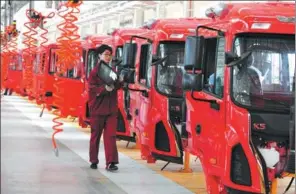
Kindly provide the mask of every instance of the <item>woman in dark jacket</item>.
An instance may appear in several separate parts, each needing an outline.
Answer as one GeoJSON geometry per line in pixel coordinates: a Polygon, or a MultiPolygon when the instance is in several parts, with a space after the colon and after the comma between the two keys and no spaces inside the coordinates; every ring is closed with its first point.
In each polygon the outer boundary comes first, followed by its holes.
{"type": "MultiPolygon", "coordinates": [[[[116,84],[109,86],[104,84],[102,80],[98,77],[99,64],[90,72],[89,81],[89,98],[90,120],[91,129],[90,148],[89,153],[91,165],[90,167],[93,169],[97,169],[97,165],[99,161],[98,158],[100,139],[104,130],[104,145],[105,149],[106,169],[111,171],[118,170],[117,163],[118,165],[118,153],[116,143],[117,113],[118,115],[117,98],[117,91],[122,85],[122,77],[120,77],[116,84]]],[[[107,45],[102,44],[97,50],[99,55],[100,60],[102,60],[106,63],[109,64],[112,58],[112,48],[107,45]]]]}

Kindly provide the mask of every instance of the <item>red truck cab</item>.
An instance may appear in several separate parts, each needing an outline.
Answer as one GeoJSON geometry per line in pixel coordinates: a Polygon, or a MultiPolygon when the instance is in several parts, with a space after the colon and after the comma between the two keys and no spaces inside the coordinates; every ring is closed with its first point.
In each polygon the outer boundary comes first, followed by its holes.
{"type": "Polygon", "coordinates": [[[290,108],[292,101],[292,87],[295,65],[295,11],[294,4],[278,2],[260,3],[221,4],[206,11],[207,16],[213,19],[209,24],[197,27],[197,35],[188,37],[186,41],[185,58],[185,69],[189,72],[183,76],[183,89],[191,91],[186,92],[186,103],[187,107],[186,122],[186,130],[188,134],[185,139],[188,143],[187,150],[199,157],[206,177],[207,189],[209,193],[270,193],[271,189],[270,184],[274,179],[282,177],[287,163],[287,152],[289,148],[289,122],[290,108]]]}
{"type": "Polygon", "coordinates": [[[37,104],[44,104],[47,109],[51,111],[52,99],[53,101],[54,80],[54,74],[57,70],[53,67],[56,61],[56,55],[55,53],[58,48],[58,46],[54,43],[51,44],[46,45],[43,47],[38,47],[33,65],[33,93],[37,104]]]}
{"type": "Polygon", "coordinates": [[[20,60],[18,52],[14,53],[16,54],[11,54],[9,57],[8,74],[8,82],[9,82],[8,87],[11,91],[9,92],[12,93],[12,91],[19,93],[20,89],[20,87],[22,76],[22,64],[20,60]]]}
{"type": "MultiPolygon", "coordinates": [[[[81,57],[77,57],[77,59],[71,64],[71,68],[69,68],[63,73],[59,73],[58,59],[59,55],[57,53],[58,48],[53,51],[51,57],[52,63],[50,63],[49,68],[51,76],[53,79],[53,86],[52,84],[53,89],[52,96],[53,96],[52,105],[60,110],[61,117],[69,117],[67,116],[78,117],[79,115],[80,95],[83,91],[84,86],[81,80],[82,72],[82,47],[77,48],[81,53],[77,53],[81,57]]],[[[83,41],[79,41],[79,44],[82,44],[83,41]]]]}
{"type": "Polygon", "coordinates": [[[128,80],[129,86],[130,99],[124,98],[129,104],[132,121],[132,128],[136,134],[141,146],[141,157],[149,162],[155,162],[155,160],[162,160],[179,164],[183,164],[183,148],[181,140],[182,130],[186,130],[181,124],[183,118],[182,109],[184,102],[182,87],[183,62],[185,43],[185,38],[194,32],[196,25],[210,21],[207,19],[183,18],[185,19],[164,19],[156,20],[152,23],[148,24],[144,27],[147,31],[132,38],[136,43],[125,43],[122,67],[134,72],[135,76],[128,80]]]}
{"type": "MultiPolygon", "coordinates": [[[[136,142],[136,132],[134,129],[134,120],[132,118],[131,112],[132,110],[130,105],[131,101],[137,100],[135,95],[129,91],[127,87],[123,87],[123,89],[119,90],[118,93],[118,110],[119,108],[118,114],[117,137],[118,139],[127,141],[128,142],[136,142]]],[[[114,30],[111,34],[113,36],[109,39],[105,39],[104,43],[111,45],[114,51],[114,57],[117,61],[122,60],[123,46],[126,41],[130,40],[131,37],[136,35],[140,35],[147,32],[148,30],[149,29],[139,28],[126,28],[124,29],[118,29],[114,30]]]]}
{"type": "Polygon", "coordinates": [[[23,65],[21,53],[21,50],[19,50],[16,57],[16,72],[14,73],[18,75],[15,76],[16,82],[16,90],[15,88],[16,93],[20,94],[21,96],[23,93],[24,89],[22,81],[23,79],[23,65]]]}

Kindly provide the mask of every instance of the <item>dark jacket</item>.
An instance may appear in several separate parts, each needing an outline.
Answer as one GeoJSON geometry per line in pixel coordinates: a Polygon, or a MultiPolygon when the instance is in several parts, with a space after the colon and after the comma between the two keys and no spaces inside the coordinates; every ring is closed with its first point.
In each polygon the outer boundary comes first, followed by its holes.
{"type": "Polygon", "coordinates": [[[89,85],[89,105],[90,115],[91,117],[95,117],[101,115],[106,115],[117,114],[118,110],[117,95],[117,91],[121,86],[122,88],[122,83],[116,82],[114,90],[113,89],[110,93],[105,89],[105,85],[103,81],[98,77],[98,65],[96,65],[96,67],[90,72],[89,81],[88,79],[89,85]]]}

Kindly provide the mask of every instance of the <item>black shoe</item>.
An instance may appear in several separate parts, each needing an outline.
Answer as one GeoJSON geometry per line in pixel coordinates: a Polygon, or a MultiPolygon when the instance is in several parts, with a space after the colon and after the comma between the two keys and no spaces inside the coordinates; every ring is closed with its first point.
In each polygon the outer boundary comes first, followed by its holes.
{"type": "Polygon", "coordinates": [[[97,164],[96,163],[92,163],[90,166],[90,168],[95,169],[97,169],[97,164]]]}
{"type": "Polygon", "coordinates": [[[106,170],[110,171],[114,171],[118,170],[118,167],[113,163],[111,163],[107,165],[106,170]]]}

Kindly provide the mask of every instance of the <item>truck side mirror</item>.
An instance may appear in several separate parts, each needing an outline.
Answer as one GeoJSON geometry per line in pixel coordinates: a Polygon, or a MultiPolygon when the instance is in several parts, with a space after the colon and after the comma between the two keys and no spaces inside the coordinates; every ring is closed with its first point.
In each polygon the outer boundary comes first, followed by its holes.
{"type": "MultiPolygon", "coordinates": [[[[165,56],[164,58],[160,58],[157,60],[153,62],[152,62],[151,66],[155,66],[161,64],[167,60],[168,56],[169,55],[165,56]]],[[[153,61],[153,60],[152,59],[152,61],[153,61]]]]}
{"type": "Polygon", "coordinates": [[[126,43],[123,48],[123,53],[122,58],[123,62],[122,65],[126,68],[135,68],[135,64],[136,52],[137,47],[136,43],[126,43]]]}
{"type": "Polygon", "coordinates": [[[225,64],[230,64],[230,63],[239,59],[239,57],[236,53],[230,52],[226,52],[225,55],[225,64]]]}
{"type": "Polygon", "coordinates": [[[183,90],[186,91],[190,90],[197,91],[202,91],[203,87],[203,74],[201,73],[194,74],[190,73],[191,74],[187,73],[186,72],[183,76],[182,83],[183,90]]]}
{"type": "Polygon", "coordinates": [[[189,36],[186,38],[185,47],[184,66],[185,70],[195,68],[195,70],[202,70],[203,66],[202,67],[203,59],[203,55],[204,41],[204,37],[202,36],[189,36]]]}

